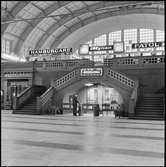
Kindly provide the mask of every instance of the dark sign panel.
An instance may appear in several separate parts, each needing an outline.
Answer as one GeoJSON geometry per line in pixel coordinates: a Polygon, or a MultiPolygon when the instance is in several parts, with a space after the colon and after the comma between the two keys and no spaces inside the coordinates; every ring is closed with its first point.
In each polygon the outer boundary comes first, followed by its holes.
{"type": "Polygon", "coordinates": [[[149,42],[147,43],[133,43],[132,45],[132,49],[143,48],[149,48],[162,47],[164,46],[164,42],[149,42]]]}
{"type": "Polygon", "coordinates": [[[29,51],[29,55],[33,55],[46,54],[54,54],[52,55],[56,54],[60,54],[63,53],[70,54],[72,52],[72,48],[60,48],[56,49],[51,49],[37,50],[31,50],[29,51]]]}
{"type": "Polygon", "coordinates": [[[100,51],[113,50],[113,45],[107,45],[105,46],[95,46],[89,47],[89,51],[100,51]]]}
{"type": "Polygon", "coordinates": [[[102,72],[102,68],[84,68],[82,69],[81,70],[81,76],[102,76],[103,70],[102,72]]]}

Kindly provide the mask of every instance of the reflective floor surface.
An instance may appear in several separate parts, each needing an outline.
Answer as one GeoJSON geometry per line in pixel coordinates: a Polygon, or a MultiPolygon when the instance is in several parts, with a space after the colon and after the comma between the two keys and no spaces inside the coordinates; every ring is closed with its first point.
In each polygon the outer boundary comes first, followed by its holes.
{"type": "Polygon", "coordinates": [[[111,115],[106,115],[94,118],[92,114],[87,114],[75,117],[70,114],[58,115],[20,115],[18,114],[14,115],[9,112],[2,112],[1,117],[1,165],[4,166],[59,166],[63,165],[70,166],[88,165],[117,166],[164,166],[164,121],[136,120],[131,120],[126,118],[116,119],[111,115]]]}

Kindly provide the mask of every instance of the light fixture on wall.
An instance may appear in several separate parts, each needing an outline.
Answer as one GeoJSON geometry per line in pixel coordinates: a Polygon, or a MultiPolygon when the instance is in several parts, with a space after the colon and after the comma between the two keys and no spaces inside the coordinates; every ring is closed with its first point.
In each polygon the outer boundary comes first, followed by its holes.
{"type": "Polygon", "coordinates": [[[92,86],[95,84],[91,83],[85,83],[85,86],[89,86],[87,87],[92,86]]]}

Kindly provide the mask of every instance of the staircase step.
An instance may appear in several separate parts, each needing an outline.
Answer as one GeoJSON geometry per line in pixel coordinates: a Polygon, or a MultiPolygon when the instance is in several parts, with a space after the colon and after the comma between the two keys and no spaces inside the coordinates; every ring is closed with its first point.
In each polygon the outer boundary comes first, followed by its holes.
{"type": "Polygon", "coordinates": [[[14,114],[24,114],[27,115],[25,114],[30,115],[39,115],[39,113],[29,112],[14,112],[14,114]]]}
{"type": "Polygon", "coordinates": [[[148,111],[142,110],[135,110],[136,113],[163,113],[164,111],[163,110],[159,110],[158,112],[158,110],[154,111],[150,111],[146,110],[148,111]]]}
{"type": "Polygon", "coordinates": [[[136,116],[143,116],[148,117],[146,116],[157,117],[163,117],[163,114],[147,114],[143,113],[145,114],[137,113],[136,112],[136,116]]]}
{"type": "Polygon", "coordinates": [[[134,117],[133,118],[133,119],[144,120],[164,120],[163,116],[162,118],[158,118],[148,117],[139,116],[136,116],[134,117]]]}
{"type": "Polygon", "coordinates": [[[148,111],[146,112],[151,111],[161,112],[160,111],[162,112],[164,109],[160,109],[148,108],[137,108],[134,110],[139,111],[148,111]]]}
{"type": "Polygon", "coordinates": [[[137,114],[136,112],[136,116],[140,116],[149,117],[163,117],[163,113],[162,115],[150,114],[151,115],[147,114],[137,114]]]}
{"type": "Polygon", "coordinates": [[[164,110],[163,99],[161,96],[158,96],[158,97],[154,94],[146,94],[145,96],[140,99],[137,103],[135,110],[135,119],[141,119],[158,120],[164,120],[163,115],[164,110]]]}

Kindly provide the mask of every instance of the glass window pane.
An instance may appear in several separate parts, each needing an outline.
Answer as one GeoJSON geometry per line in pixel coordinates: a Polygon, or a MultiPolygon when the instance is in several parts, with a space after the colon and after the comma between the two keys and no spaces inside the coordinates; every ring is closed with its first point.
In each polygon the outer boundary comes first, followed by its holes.
{"type": "Polygon", "coordinates": [[[8,41],[6,41],[6,53],[10,54],[8,53],[10,53],[10,42],[8,41]]]}
{"type": "MultiPolygon", "coordinates": [[[[165,37],[164,31],[158,30],[156,30],[156,42],[162,41],[166,41],[165,40],[164,36],[165,37]]],[[[156,50],[164,50],[164,47],[157,47],[156,50]]]]}
{"type": "Polygon", "coordinates": [[[5,40],[3,38],[2,43],[2,51],[4,54],[6,50],[5,47],[6,49],[5,44],[5,40]]]}
{"type": "MultiPolygon", "coordinates": [[[[119,31],[111,32],[109,33],[109,37],[108,41],[109,45],[113,45],[114,40],[115,41],[117,42],[121,41],[121,30],[119,31]]],[[[109,51],[109,53],[113,53],[113,51],[109,51]]]]}
{"type": "MultiPolygon", "coordinates": [[[[102,46],[106,45],[106,34],[102,35],[94,39],[94,45],[97,46],[102,46]]],[[[95,51],[94,54],[104,54],[107,52],[105,51],[95,51]]]]}
{"type": "MultiPolygon", "coordinates": [[[[140,29],[140,44],[141,42],[145,43],[150,42],[154,42],[154,33],[153,29],[140,29]]],[[[141,48],[140,51],[152,51],[155,49],[151,48],[141,48]]]]}
{"type": "Polygon", "coordinates": [[[138,50],[136,49],[132,49],[132,43],[137,43],[137,29],[127,29],[125,30],[124,31],[124,44],[125,52],[135,52],[138,50]]]}

